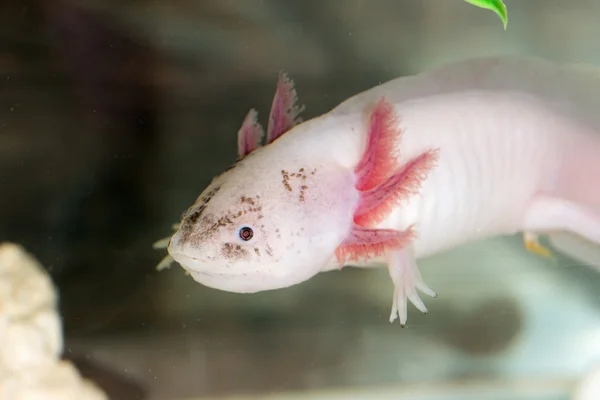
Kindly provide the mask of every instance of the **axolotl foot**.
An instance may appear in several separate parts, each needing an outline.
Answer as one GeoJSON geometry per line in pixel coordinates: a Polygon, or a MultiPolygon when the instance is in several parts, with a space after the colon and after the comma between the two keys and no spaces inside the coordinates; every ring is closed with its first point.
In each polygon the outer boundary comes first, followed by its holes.
{"type": "Polygon", "coordinates": [[[410,248],[405,249],[394,251],[389,254],[389,258],[388,267],[390,276],[394,285],[393,301],[390,319],[390,323],[394,322],[399,316],[401,326],[404,327],[407,320],[407,305],[409,300],[420,312],[427,313],[427,309],[420,297],[418,291],[434,298],[438,295],[426,285],[422,278],[414,257],[410,248]]]}
{"type": "Polygon", "coordinates": [[[547,258],[552,258],[552,252],[547,248],[541,244],[539,240],[539,236],[535,233],[527,231],[523,232],[523,238],[526,249],[530,252],[539,256],[547,258]]]}

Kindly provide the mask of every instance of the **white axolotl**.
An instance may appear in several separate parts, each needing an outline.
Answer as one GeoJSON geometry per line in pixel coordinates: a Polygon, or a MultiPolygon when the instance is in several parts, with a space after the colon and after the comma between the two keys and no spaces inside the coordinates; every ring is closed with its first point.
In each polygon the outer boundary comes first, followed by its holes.
{"type": "Polygon", "coordinates": [[[327,113],[307,121],[300,120],[293,82],[281,73],[269,120],[265,145],[260,145],[264,134],[255,110],[251,110],[238,133],[238,162],[212,181],[182,217],[173,236],[155,244],[169,250],[159,269],[176,260],[199,284],[230,292],[248,293],[282,288],[301,283],[320,272],[351,266],[363,267],[387,264],[394,287],[391,323],[397,316],[404,327],[409,300],[423,313],[427,310],[417,292],[437,296],[422,280],[416,260],[471,241],[523,232],[527,249],[546,256],[551,253],[537,241],[540,234],[547,234],[557,249],[584,260],[586,256],[551,239],[557,233],[568,232],[586,243],[600,244],[600,72],[591,66],[559,65],[538,59],[508,56],[473,59],[454,63],[417,75],[395,79],[354,96],[327,113]]]}

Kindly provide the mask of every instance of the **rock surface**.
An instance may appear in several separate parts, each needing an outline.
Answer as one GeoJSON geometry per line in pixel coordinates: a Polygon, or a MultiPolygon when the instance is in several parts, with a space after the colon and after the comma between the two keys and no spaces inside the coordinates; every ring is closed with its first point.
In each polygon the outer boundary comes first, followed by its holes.
{"type": "Polygon", "coordinates": [[[62,327],[56,306],[57,296],[52,282],[40,264],[20,246],[10,243],[0,244],[0,400],[106,400],[107,396],[93,384],[83,378],[72,364],[60,358],[63,348],[62,327]]]}

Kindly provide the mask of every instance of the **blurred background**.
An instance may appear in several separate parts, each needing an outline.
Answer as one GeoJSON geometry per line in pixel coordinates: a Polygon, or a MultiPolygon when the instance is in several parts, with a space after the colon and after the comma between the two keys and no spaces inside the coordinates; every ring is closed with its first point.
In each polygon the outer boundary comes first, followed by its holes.
{"type": "Polygon", "coordinates": [[[370,271],[349,269],[317,276],[302,286],[245,296],[216,291],[195,283],[178,267],[159,273],[153,269],[166,253],[152,250],[151,243],[170,234],[172,225],[212,178],[236,159],[236,134],[249,108],[257,107],[262,123],[268,114],[279,70],[286,70],[295,81],[306,119],[324,113],[348,97],[384,81],[468,57],[506,53],[535,55],[554,60],[600,64],[600,0],[505,0],[510,15],[507,32],[495,14],[456,0],[7,0],[0,4],[0,239],[21,243],[46,266],[59,290],[65,336],[65,357],[74,361],[83,373],[99,384],[112,399],[200,399],[251,396],[258,398],[292,392],[299,399],[571,399],[578,382],[600,363],[600,274],[567,259],[545,260],[526,252],[519,237],[497,239],[465,246],[420,262],[424,279],[440,297],[424,299],[430,313],[422,315],[411,305],[406,329],[388,322],[393,287],[385,269],[370,271]]]}

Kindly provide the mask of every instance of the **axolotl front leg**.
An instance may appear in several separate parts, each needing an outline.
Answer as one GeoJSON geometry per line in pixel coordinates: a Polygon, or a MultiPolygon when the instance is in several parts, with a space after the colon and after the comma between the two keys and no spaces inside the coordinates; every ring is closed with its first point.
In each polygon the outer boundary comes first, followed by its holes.
{"type": "Polygon", "coordinates": [[[416,228],[411,226],[404,230],[384,229],[377,228],[378,224],[385,220],[394,209],[402,206],[402,202],[412,196],[417,195],[423,182],[438,160],[438,149],[432,149],[402,163],[397,162],[401,156],[392,151],[401,140],[401,132],[393,106],[383,98],[374,108],[370,116],[366,148],[361,160],[355,168],[356,180],[355,186],[359,193],[359,204],[354,213],[354,226],[348,238],[337,248],[336,255],[341,266],[350,261],[358,262],[379,256],[384,255],[394,287],[390,323],[398,317],[402,326],[406,325],[408,301],[425,314],[428,310],[419,296],[418,291],[433,297],[437,297],[436,293],[425,284],[418,269],[412,246],[416,233],[416,228]]]}

